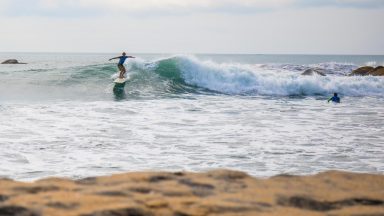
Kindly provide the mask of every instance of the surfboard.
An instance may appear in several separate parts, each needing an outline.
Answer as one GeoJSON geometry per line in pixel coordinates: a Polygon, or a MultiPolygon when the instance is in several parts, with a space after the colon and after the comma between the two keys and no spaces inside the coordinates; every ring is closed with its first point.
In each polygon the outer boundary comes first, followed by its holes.
{"type": "Polygon", "coordinates": [[[115,94],[122,94],[124,92],[124,88],[126,83],[128,80],[128,78],[118,78],[113,81],[114,82],[114,86],[113,90],[115,94]]]}
{"type": "Polygon", "coordinates": [[[118,78],[114,80],[114,83],[118,84],[122,84],[126,82],[128,80],[125,78],[118,78]]]}

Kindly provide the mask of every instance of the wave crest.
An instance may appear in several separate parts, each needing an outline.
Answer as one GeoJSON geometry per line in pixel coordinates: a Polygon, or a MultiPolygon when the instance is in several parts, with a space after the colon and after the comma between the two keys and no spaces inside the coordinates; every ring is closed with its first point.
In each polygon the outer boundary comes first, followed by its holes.
{"type": "Polygon", "coordinates": [[[174,56],[169,58],[157,60],[144,66],[145,70],[149,70],[166,79],[179,84],[184,84],[221,93],[230,94],[261,95],[277,95],[281,96],[298,95],[328,95],[333,92],[337,92],[343,95],[352,96],[375,96],[384,94],[384,79],[381,77],[349,77],[342,75],[347,70],[351,70],[357,66],[349,64],[341,64],[333,63],[316,65],[330,71],[326,77],[314,76],[304,76],[300,75],[302,71],[298,70],[298,66],[291,68],[286,65],[282,67],[271,67],[263,65],[240,64],[234,63],[216,63],[212,61],[202,61],[192,56],[174,56]]]}

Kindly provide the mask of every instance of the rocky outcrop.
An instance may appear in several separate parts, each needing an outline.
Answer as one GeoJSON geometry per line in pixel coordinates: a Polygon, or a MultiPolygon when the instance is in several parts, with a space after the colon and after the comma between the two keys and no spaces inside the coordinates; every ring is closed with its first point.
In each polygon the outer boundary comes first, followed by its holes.
{"type": "Polygon", "coordinates": [[[351,76],[369,76],[367,75],[376,76],[384,76],[384,68],[383,66],[379,66],[375,68],[370,66],[363,66],[365,67],[361,67],[351,72],[352,73],[348,75],[351,76]]]}
{"type": "Polygon", "coordinates": [[[368,215],[384,215],[384,175],[360,174],[332,171],[310,176],[302,176],[282,175],[266,179],[256,179],[242,172],[223,170],[204,173],[192,173],[182,172],[168,173],[164,172],[152,173],[132,173],[101,177],[93,177],[77,180],[53,178],[41,180],[31,183],[16,182],[11,180],[0,180],[0,215],[67,216],[128,215],[147,216],[218,215],[222,216],[243,215],[368,215]]]}
{"type": "Polygon", "coordinates": [[[4,61],[0,64],[25,64],[27,63],[22,63],[15,59],[9,59],[4,61]]]}
{"type": "Polygon", "coordinates": [[[309,76],[318,75],[322,76],[326,76],[326,71],[324,69],[318,68],[310,68],[312,69],[308,69],[304,71],[301,75],[309,76]]]}
{"type": "Polygon", "coordinates": [[[372,72],[371,70],[370,75],[377,76],[384,76],[384,67],[382,66],[378,66],[380,67],[376,67],[372,72]]]}

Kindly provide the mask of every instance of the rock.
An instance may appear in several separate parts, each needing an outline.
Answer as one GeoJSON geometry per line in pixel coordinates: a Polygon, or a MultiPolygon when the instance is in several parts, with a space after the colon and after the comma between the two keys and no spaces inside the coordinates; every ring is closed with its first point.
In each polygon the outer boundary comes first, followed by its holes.
{"type": "Polygon", "coordinates": [[[384,76],[384,68],[383,66],[379,66],[377,67],[372,71],[368,73],[371,75],[376,76],[384,76]]]}
{"type": "Polygon", "coordinates": [[[361,67],[351,72],[353,73],[349,74],[349,76],[354,76],[359,75],[357,76],[362,76],[369,75],[367,74],[375,68],[368,66],[363,66],[365,67],[361,67]]]}
{"type": "Polygon", "coordinates": [[[318,75],[322,76],[326,76],[326,71],[324,69],[316,68],[310,68],[312,69],[308,69],[304,71],[301,75],[309,76],[318,75]]]}
{"type": "Polygon", "coordinates": [[[375,68],[368,66],[363,66],[365,67],[361,67],[351,72],[352,73],[348,75],[351,76],[366,76],[370,75],[375,76],[384,76],[384,68],[383,66],[379,66],[375,68]]]}
{"type": "Polygon", "coordinates": [[[21,63],[17,61],[19,60],[13,59],[9,59],[5,61],[0,64],[27,64],[25,63],[21,63]]]}
{"type": "Polygon", "coordinates": [[[18,64],[19,63],[18,60],[14,59],[9,59],[1,63],[4,64],[18,64]]]}

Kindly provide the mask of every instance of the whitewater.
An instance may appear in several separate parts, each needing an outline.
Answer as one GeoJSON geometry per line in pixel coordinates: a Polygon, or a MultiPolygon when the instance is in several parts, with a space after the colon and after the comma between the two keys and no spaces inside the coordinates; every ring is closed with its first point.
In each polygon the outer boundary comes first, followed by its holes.
{"type": "Polygon", "coordinates": [[[284,173],[297,174],[311,174],[326,170],[342,170],[358,172],[384,173],[384,141],[383,135],[384,111],[384,77],[347,76],[352,70],[365,65],[384,65],[384,56],[327,56],[305,55],[193,55],[137,54],[135,59],[127,61],[126,66],[130,80],[126,84],[124,91],[117,94],[113,91],[113,80],[117,75],[116,64],[107,60],[117,54],[23,53],[0,53],[1,60],[13,57],[29,64],[23,65],[0,65],[0,176],[21,180],[31,180],[51,176],[60,176],[74,178],[131,171],[154,170],[174,171],[179,170],[202,171],[220,168],[229,168],[247,172],[254,176],[265,177],[284,173]],[[302,72],[313,67],[323,69],[327,76],[301,76],[302,72]],[[335,91],[341,96],[342,104],[326,103],[328,99],[335,91]]]}

